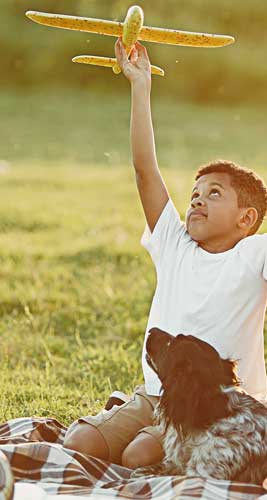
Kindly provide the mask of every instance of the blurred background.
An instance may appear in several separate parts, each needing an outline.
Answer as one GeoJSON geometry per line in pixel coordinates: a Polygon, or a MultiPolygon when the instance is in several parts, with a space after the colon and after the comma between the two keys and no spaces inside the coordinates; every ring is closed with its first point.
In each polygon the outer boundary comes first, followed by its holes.
{"type": "MultiPolygon", "coordinates": [[[[81,54],[113,56],[115,38],[45,27],[34,23],[25,17],[25,11],[34,10],[123,21],[131,3],[125,0],[1,0],[0,141],[0,333],[1,341],[0,420],[23,415],[54,415],[68,424],[80,415],[99,411],[114,388],[130,392],[135,385],[142,382],[141,349],[156,278],[151,260],[139,243],[145,222],[135,185],[129,137],[130,105],[130,85],[122,74],[115,76],[111,69],[72,64],[71,57],[81,54]]],[[[267,108],[267,3],[259,0],[138,0],[145,13],[145,25],[233,35],[237,42],[229,47],[214,49],[186,48],[145,43],[152,63],[165,69],[165,78],[153,77],[152,108],[159,165],[178,210],[184,218],[194,178],[194,171],[199,165],[216,158],[230,159],[255,170],[267,181],[267,108]]],[[[260,231],[267,231],[266,220],[260,231]]]]}
{"type": "MultiPolygon", "coordinates": [[[[267,43],[266,25],[267,21],[267,5],[259,0],[234,0],[152,0],[140,0],[139,4],[145,11],[145,25],[156,26],[192,31],[231,34],[236,37],[236,45],[221,49],[198,49],[148,44],[151,59],[166,68],[166,78],[158,83],[161,93],[171,92],[174,96],[208,102],[216,100],[222,102],[267,100],[266,80],[267,74],[267,67],[265,63],[267,43]]],[[[76,54],[85,53],[113,56],[114,38],[55,29],[35,25],[25,18],[24,13],[27,9],[123,21],[130,3],[128,0],[49,0],[5,0],[1,6],[1,15],[3,22],[1,28],[1,86],[11,86],[31,90],[35,87],[59,84],[65,88],[82,88],[95,87],[105,79],[105,84],[115,85],[114,77],[111,71],[73,66],[70,59],[76,54]]],[[[119,90],[122,78],[117,78],[116,85],[119,90]]]]}
{"type": "MultiPolygon", "coordinates": [[[[110,69],[74,64],[70,61],[74,55],[85,54],[113,56],[115,38],[46,27],[34,23],[25,17],[25,11],[34,10],[123,21],[130,4],[128,0],[29,0],[5,0],[1,6],[2,21],[0,34],[1,60],[0,88],[1,134],[0,157],[5,161],[77,161],[81,163],[96,162],[106,165],[130,163],[129,122],[130,99],[129,84],[123,75],[115,76],[110,69]]],[[[266,61],[267,39],[267,4],[258,0],[163,0],[140,0],[139,4],[144,9],[146,25],[174,28],[191,31],[227,34],[235,36],[236,44],[227,47],[214,49],[177,47],[145,43],[152,63],[165,68],[165,78],[153,77],[153,113],[160,165],[192,168],[214,156],[226,156],[258,168],[265,165],[265,133],[267,121],[265,110],[267,99],[267,68],[266,61]]]]}

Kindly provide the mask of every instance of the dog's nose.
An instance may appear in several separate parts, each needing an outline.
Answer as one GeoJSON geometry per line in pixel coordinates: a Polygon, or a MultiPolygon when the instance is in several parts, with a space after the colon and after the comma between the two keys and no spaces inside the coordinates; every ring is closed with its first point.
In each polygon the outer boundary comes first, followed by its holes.
{"type": "Polygon", "coordinates": [[[146,342],[146,349],[148,353],[149,353],[151,357],[156,358],[164,352],[169,344],[174,340],[174,337],[170,334],[158,328],[154,327],[149,330],[149,333],[146,342]]]}
{"type": "Polygon", "coordinates": [[[178,341],[182,340],[186,338],[186,335],[182,334],[178,334],[177,333],[176,338],[178,341]]]}
{"type": "Polygon", "coordinates": [[[162,331],[157,328],[153,328],[149,330],[149,333],[147,338],[146,345],[147,350],[151,349],[154,342],[157,342],[158,344],[158,337],[162,335],[162,331]]]}

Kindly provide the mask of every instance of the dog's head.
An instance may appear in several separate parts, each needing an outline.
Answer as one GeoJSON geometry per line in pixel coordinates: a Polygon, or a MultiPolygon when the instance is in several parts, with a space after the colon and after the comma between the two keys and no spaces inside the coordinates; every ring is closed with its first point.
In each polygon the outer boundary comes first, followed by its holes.
{"type": "Polygon", "coordinates": [[[227,404],[228,399],[221,386],[239,385],[239,381],[236,372],[236,362],[222,359],[214,348],[207,343],[193,336],[180,334],[175,337],[156,328],[152,328],[146,342],[147,358],[148,364],[157,374],[162,384],[160,403],[160,413],[167,427],[171,424],[177,428],[181,426],[185,429],[204,429],[216,420],[231,415],[227,404]]]}

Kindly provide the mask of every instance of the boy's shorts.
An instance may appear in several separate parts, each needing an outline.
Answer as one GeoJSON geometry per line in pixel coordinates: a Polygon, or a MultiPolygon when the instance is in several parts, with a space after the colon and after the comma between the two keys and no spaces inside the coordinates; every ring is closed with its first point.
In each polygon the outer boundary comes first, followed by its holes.
{"type": "Polygon", "coordinates": [[[163,435],[158,426],[153,425],[153,412],[159,398],[155,396],[151,396],[147,395],[144,384],[143,386],[137,386],[129,401],[120,406],[113,406],[109,411],[103,410],[95,416],[87,416],[81,417],[71,425],[84,422],[92,425],[99,430],[106,442],[109,450],[109,454],[108,461],[115,463],[120,464],[123,451],[139,432],[144,432],[153,436],[163,446],[163,435]]]}

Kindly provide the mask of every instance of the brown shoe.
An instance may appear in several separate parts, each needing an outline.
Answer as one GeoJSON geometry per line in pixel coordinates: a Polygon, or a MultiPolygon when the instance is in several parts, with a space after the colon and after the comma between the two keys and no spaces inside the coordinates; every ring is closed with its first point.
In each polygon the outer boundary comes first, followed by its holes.
{"type": "Polygon", "coordinates": [[[130,399],[126,394],[120,391],[114,391],[110,396],[105,406],[105,410],[110,410],[114,405],[120,406],[126,402],[130,399]]]}

